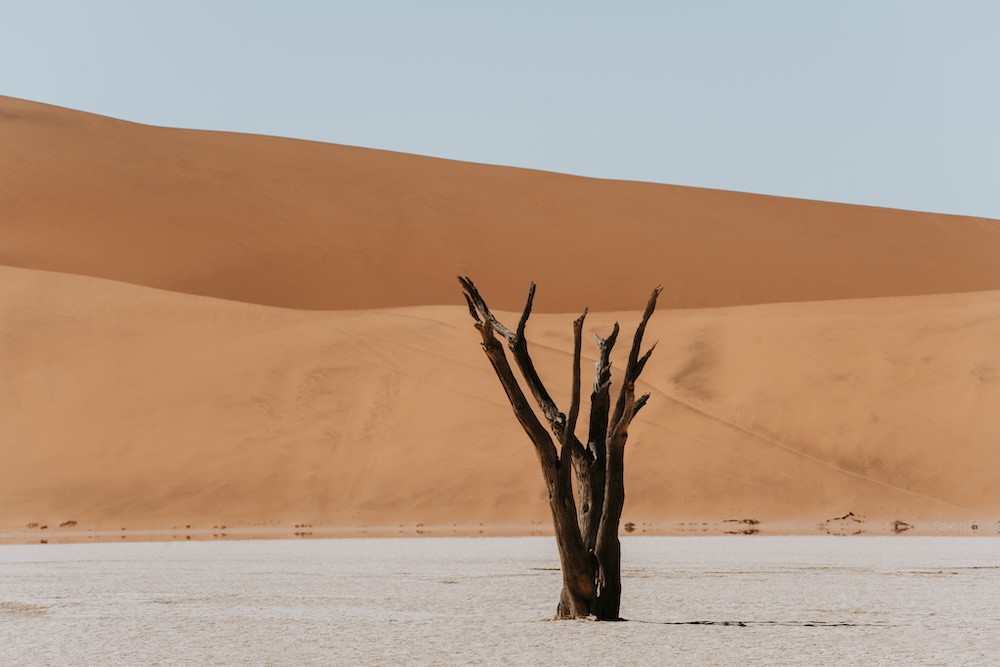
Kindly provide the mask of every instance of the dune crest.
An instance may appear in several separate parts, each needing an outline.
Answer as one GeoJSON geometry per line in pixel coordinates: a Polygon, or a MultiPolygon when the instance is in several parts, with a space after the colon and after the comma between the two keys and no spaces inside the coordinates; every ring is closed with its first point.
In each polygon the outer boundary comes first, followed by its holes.
{"type": "Polygon", "coordinates": [[[683,308],[957,292],[1000,289],[1000,222],[645,183],[611,181],[450,161],[374,150],[269,137],[150,127],[0,96],[0,264],[96,276],[176,291],[291,308],[336,310],[462,303],[452,284],[454,274],[472,275],[500,308],[519,309],[529,279],[546,286],[539,312],[607,311],[632,308],[634,298],[660,283],[666,287],[660,308],[683,308]]]}

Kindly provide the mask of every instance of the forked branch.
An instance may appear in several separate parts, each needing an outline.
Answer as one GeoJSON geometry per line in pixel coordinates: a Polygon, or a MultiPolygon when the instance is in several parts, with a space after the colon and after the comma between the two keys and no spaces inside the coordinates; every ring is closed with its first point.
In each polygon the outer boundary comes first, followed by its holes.
{"type": "Polygon", "coordinates": [[[585,308],[584,313],[573,323],[574,337],[573,372],[571,390],[571,404],[561,440],[563,448],[570,447],[574,440],[579,444],[575,436],[575,431],[580,409],[581,377],[580,366],[581,362],[582,328],[589,309],[585,308]]]}
{"type": "MultiPolygon", "coordinates": [[[[634,390],[635,383],[652,353],[655,348],[655,344],[644,354],[640,358],[639,353],[647,324],[655,309],[657,298],[663,289],[658,285],[653,291],[648,301],[641,321],[636,330],[618,397],[614,414],[610,422],[610,429],[615,430],[626,427],[637,411],[635,407],[634,390]]],[[[638,406],[641,408],[644,401],[638,406]]]]}
{"type": "MultiPolygon", "coordinates": [[[[541,412],[550,425],[550,430],[561,444],[565,439],[569,448],[574,449],[583,447],[573,430],[567,428],[567,417],[558,407],[539,376],[529,353],[525,329],[532,310],[536,286],[533,281],[530,286],[526,302],[516,330],[512,331],[503,325],[492,313],[470,278],[460,276],[459,280],[465,291],[466,300],[474,319],[489,321],[496,332],[503,336],[525,381],[541,412]]],[[[573,395],[578,398],[579,391],[575,391],[573,395]]]]}

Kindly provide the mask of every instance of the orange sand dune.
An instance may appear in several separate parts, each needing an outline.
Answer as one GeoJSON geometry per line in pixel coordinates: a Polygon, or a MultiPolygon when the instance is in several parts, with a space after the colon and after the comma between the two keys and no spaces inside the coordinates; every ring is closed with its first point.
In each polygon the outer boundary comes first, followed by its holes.
{"type": "MultiPolygon", "coordinates": [[[[60,523],[75,520],[77,531],[270,526],[377,526],[524,525],[548,523],[544,490],[530,444],[517,426],[482,351],[464,306],[431,306],[334,312],[289,310],[165,291],[101,279],[18,268],[0,268],[0,424],[0,527],[11,531],[35,523],[30,539],[53,534],[60,523]]],[[[647,337],[660,342],[641,387],[653,398],[633,426],[628,454],[625,522],[681,530],[689,523],[750,519],[808,532],[830,518],[853,512],[864,523],[836,524],[837,530],[873,529],[897,518],[925,528],[932,522],[978,521],[984,529],[1000,519],[1000,344],[1000,292],[657,312],[647,337]]],[[[571,316],[539,314],[528,325],[537,360],[558,401],[566,402],[571,316]]],[[[637,312],[592,315],[585,330],[607,332],[614,317],[633,327],[637,312]]],[[[640,305],[646,291],[622,295],[640,305]]]]}
{"type": "Polygon", "coordinates": [[[547,503],[534,456],[481,352],[453,275],[472,274],[495,307],[518,309],[530,279],[541,285],[530,330],[540,370],[565,406],[572,318],[589,304],[588,332],[607,331],[616,317],[629,327],[653,284],[666,287],[648,337],[661,342],[643,380],[653,399],[631,429],[624,521],[649,532],[888,532],[896,519],[930,532],[996,531],[1000,524],[1000,418],[1000,222],[849,206],[660,185],[605,181],[268,137],[154,128],[8,98],[0,102],[0,540],[83,539],[127,527],[124,536],[262,534],[343,530],[489,532],[547,530],[547,503]]]}
{"type": "Polygon", "coordinates": [[[472,274],[499,307],[519,308],[529,279],[545,286],[540,311],[627,310],[654,284],[664,283],[663,307],[695,307],[1000,289],[1000,224],[996,221],[831,204],[662,185],[607,181],[276,138],[149,127],[0,96],[0,264],[96,276],[194,294],[303,309],[348,309],[461,303],[452,276],[472,274]]]}

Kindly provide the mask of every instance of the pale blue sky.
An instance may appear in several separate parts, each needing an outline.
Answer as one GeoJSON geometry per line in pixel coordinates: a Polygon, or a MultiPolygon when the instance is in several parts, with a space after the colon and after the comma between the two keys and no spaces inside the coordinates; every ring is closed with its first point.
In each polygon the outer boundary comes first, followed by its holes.
{"type": "Polygon", "coordinates": [[[816,199],[1000,218],[1000,2],[895,0],[689,0],[685,2],[474,2],[349,2],[0,0],[0,93],[151,124],[269,134],[592,176],[682,184],[816,199]]]}

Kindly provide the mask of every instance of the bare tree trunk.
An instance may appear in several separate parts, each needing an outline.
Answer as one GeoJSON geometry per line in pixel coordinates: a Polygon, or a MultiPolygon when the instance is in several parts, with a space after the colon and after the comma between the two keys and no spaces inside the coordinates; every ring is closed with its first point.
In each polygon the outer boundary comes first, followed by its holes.
{"type": "Polygon", "coordinates": [[[534,444],[546,484],[557,540],[563,579],[563,589],[557,614],[559,618],[585,617],[591,614],[595,597],[592,561],[584,548],[577,521],[575,505],[569,473],[571,466],[561,466],[551,437],[541,424],[528,403],[508,364],[503,348],[493,335],[494,329],[489,317],[477,325],[482,334],[484,348],[505,391],[518,419],[534,444]]]}
{"type": "Polygon", "coordinates": [[[621,590],[620,567],[620,541],[618,535],[618,528],[624,503],[623,462],[623,448],[612,448],[608,453],[607,479],[608,479],[602,514],[602,520],[596,544],[595,552],[599,565],[596,584],[596,593],[595,616],[605,620],[619,620],[621,590]]]}
{"type": "Polygon", "coordinates": [[[607,433],[610,405],[611,368],[610,355],[619,333],[619,328],[616,322],[612,334],[606,339],[596,336],[599,352],[599,357],[595,370],[591,398],[590,428],[587,447],[588,457],[573,458],[581,491],[581,499],[586,497],[590,510],[581,514],[580,524],[586,548],[591,552],[595,552],[599,528],[604,510],[604,502],[607,473],[606,469],[607,463],[606,457],[607,433]]]}
{"type": "Polygon", "coordinates": [[[600,356],[596,367],[591,397],[590,434],[585,447],[575,434],[580,408],[580,367],[582,330],[587,311],[574,322],[574,355],[570,412],[566,415],[559,410],[539,377],[528,352],[525,327],[532,309],[535,287],[533,282],[516,331],[511,331],[494,317],[471,280],[459,277],[470,312],[482,337],[482,345],[520,423],[533,443],[547,488],[564,582],[557,609],[556,618],[576,618],[593,616],[600,620],[619,620],[621,591],[619,525],[624,503],[624,450],[629,423],[650,396],[634,397],[634,385],[653,349],[640,358],[638,354],[646,324],[653,311],[660,288],[654,290],[636,333],[613,416],[609,420],[611,373],[610,353],[619,332],[617,323],[608,339],[597,338],[600,356]],[[531,407],[510,366],[498,336],[504,338],[526,383],[549,427],[547,431],[531,407]]]}

